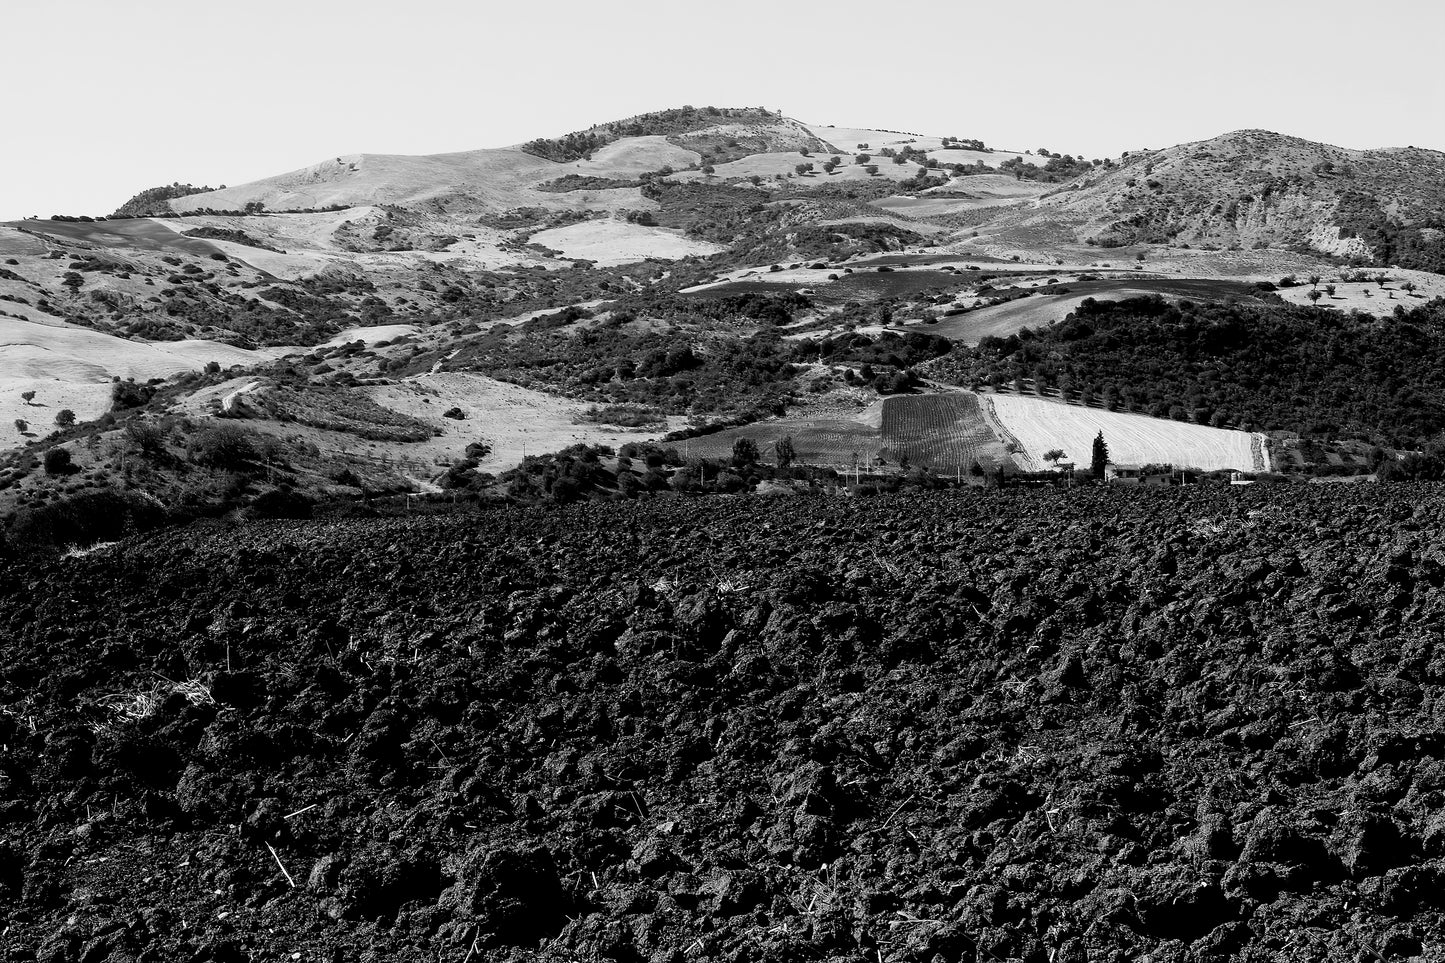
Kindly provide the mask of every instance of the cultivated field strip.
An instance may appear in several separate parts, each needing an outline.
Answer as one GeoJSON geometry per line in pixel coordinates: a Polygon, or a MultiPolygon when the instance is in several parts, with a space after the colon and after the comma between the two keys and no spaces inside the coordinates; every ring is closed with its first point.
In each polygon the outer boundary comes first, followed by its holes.
{"type": "Polygon", "coordinates": [[[987,470],[1006,460],[1006,454],[983,417],[978,396],[971,393],[958,393],[892,396],[883,405],[882,431],[886,450],[895,459],[907,458],[910,464],[938,469],[968,469],[976,461],[987,470]]]}
{"type": "Polygon", "coordinates": [[[745,437],[755,442],[765,462],[774,462],[774,444],[785,436],[791,438],[799,464],[839,467],[870,463],[879,452],[881,441],[877,429],[860,422],[839,418],[788,418],[745,426],[668,444],[686,457],[725,458],[730,456],[737,441],[745,437]]]}
{"type": "Polygon", "coordinates": [[[1003,426],[1035,461],[1054,448],[1064,451],[1064,460],[1085,466],[1090,462],[1092,440],[1102,431],[1113,463],[1121,464],[1164,464],[1208,470],[1231,469],[1246,471],[1265,470],[1260,453],[1250,433],[1064,404],[1039,398],[1007,394],[991,395],[994,411],[1003,426]]]}

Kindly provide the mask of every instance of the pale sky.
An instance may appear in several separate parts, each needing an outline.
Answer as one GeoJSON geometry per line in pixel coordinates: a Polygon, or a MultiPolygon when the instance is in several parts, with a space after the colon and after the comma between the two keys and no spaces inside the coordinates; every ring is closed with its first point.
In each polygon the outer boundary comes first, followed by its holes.
{"type": "Polygon", "coordinates": [[[1445,4],[1437,0],[1148,0],[869,2],[858,0],[737,0],[604,3],[548,0],[504,4],[478,0],[0,0],[4,136],[0,140],[0,220],[56,213],[105,215],[140,189],[174,181],[232,186],[345,153],[431,153],[508,145],[646,111],[685,104],[768,107],[809,122],[980,138],[994,146],[1099,156],[1202,139],[1240,128],[1264,128],[1348,147],[1419,146],[1445,150],[1445,73],[1432,46],[1445,36],[1445,4]]]}

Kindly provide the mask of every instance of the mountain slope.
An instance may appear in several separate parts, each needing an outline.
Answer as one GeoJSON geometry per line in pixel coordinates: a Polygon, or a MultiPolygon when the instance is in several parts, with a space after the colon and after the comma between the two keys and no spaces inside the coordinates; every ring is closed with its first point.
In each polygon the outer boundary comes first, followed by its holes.
{"type": "Polygon", "coordinates": [[[553,208],[569,206],[564,194],[533,189],[562,175],[624,180],[658,170],[727,162],[758,153],[827,149],[828,145],[798,121],[755,109],[679,108],[608,123],[557,138],[540,138],[512,147],[430,155],[359,154],[339,156],[287,173],[230,188],[173,198],[170,209],[182,213],[206,210],[243,210],[256,203],[271,211],[366,205],[428,206],[435,211],[466,212],[501,211],[524,205],[553,208]]]}
{"type": "Polygon", "coordinates": [[[1089,174],[1011,218],[1015,227],[1054,223],[1073,231],[1078,238],[1106,247],[1143,243],[1252,248],[1306,246],[1320,252],[1430,270],[1445,268],[1440,229],[1445,226],[1445,153],[1414,148],[1350,150],[1260,130],[1245,130],[1161,150],[1129,153],[1116,167],[1089,174]]]}

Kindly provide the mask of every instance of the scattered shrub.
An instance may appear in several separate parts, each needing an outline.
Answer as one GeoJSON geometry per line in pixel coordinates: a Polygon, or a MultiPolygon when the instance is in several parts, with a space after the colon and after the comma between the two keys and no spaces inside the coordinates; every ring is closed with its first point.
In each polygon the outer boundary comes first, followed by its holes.
{"type": "Polygon", "coordinates": [[[153,386],[142,384],[129,381],[115,381],[112,386],[112,410],[122,410],[143,407],[154,396],[155,390],[153,386]]]}
{"type": "Polygon", "coordinates": [[[43,464],[46,474],[53,476],[68,474],[73,470],[71,451],[63,447],[57,446],[47,450],[43,457],[43,464]]]}
{"type": "Polygon", "coordinates": [[[225,470],[238,470],[255,462],[259,455],[259,446],[253,433],[237,425],[226,423],[217,423],[205,427],[192,438],[190,446],[191,459],[198,464],[225,470]]]}

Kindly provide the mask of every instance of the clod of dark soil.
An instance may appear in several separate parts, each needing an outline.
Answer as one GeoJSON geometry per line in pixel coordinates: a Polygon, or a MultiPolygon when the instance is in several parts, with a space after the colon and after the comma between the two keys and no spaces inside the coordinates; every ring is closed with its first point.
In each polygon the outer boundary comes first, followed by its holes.
{"type": "Polygon", "coordinates": [[[813,498],[659,501],[389,521],[283,522],[172,531],[72,559],[14,559],[0,567],[0,961],[539,960],[698,961],[1299,961],[1445,959],[1445,597],[1445,493],[1429,487],[1318,487],[1119,492],[1110,490],[928,494],[870,500],[813,498]]]}

